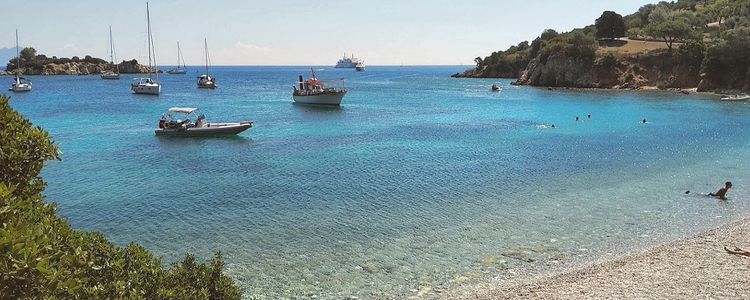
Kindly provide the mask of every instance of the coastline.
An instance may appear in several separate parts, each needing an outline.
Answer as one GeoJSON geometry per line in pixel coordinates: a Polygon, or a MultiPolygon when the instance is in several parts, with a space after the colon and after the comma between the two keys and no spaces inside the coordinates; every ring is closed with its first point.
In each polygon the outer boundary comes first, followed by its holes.
{"type": "Polygon", "coordinates": [[[703,232],[609,260],[598,260],[582,266],[556,272],[550,272],[528,277],[505,280],[497,279],[487,282],[461,286],[451,291],[442,294],[435,299],[591,299],[614,298],[658,298],[675,299],[696,298],[699,294],[701,298],[734,298],[745,299],[750,298],[750,258],[729,254],[724,251],[723,246],[750,249],[750,216],[738,221],[731,222],[703,232]]]}

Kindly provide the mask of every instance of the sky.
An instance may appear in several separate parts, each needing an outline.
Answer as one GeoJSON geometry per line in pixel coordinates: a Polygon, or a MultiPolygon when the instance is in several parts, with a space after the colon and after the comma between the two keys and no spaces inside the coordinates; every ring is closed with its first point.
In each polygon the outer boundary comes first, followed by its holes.
{"type": "MultiPolygon", "coordinates": [[[[246,1],[224,0],[202,1],[153,0],[149,2],[158,65],[175,65],[178,40],[188,65],[201,65],[203,61],[203,38],[207,39],[212,65],[332,65],[345,53],[360,57],[369,65],[471,65],[475,56],[483,57],[525,40],[532,40],[548,27],[562,32],[592,24],[604,10],[613,10],[623,15],[634,13],[640,6],[657,0],[527,0],[523,1],[459,0],[300,1],[296,0],[246,1]]],[[[25,0],[23,14],[4,13],[0,39],[0,47],[15,47],[14,28],[18,27],[21,46],[32,46],[42,55],[64,57],[91,55],[95,57],[108,58],[108,26],[112,26],[118,60],[136,59],[146,62],[146,1],[76,0],[25,0]]]]}

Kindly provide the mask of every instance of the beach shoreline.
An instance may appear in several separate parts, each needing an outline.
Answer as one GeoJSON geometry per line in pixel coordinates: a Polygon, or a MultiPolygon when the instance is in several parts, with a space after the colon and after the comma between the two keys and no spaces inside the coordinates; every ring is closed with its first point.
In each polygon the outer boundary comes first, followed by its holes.
{"type": "Polygon", "coordinates": [[[546,272],[507,279],[496,278],[486,282],[468,284],[460,286],[440,294],[432,299],[548,299],[659,298],[675,299],[696,298],[750,298],[750,258],[725,253],[724,247],[750,248],[750,215],[742,219],[724,224],[697,234],[664,243],[610,259],[597,259],[589,263],[553,272],[546,272]]]}

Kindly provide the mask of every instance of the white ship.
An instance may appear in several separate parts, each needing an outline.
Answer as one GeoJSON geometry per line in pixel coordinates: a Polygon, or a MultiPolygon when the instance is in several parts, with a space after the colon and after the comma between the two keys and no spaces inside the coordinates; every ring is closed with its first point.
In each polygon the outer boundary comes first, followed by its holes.
{"type": "Polygon", "coordinates": [[[306,81],[301,74],[299,77],[299,81],[296,85],[292,85],[294,89],[293,94],[293,100],[298,103],[308,104],[329,105],[339,105],[347,91],[343,86],[343,78],[335,81],[341,81],[342,87],[338,89],[330,87],[324,87],[324,82],[317,79],[314,71],[312,71],[312,77],[306,81]]]}
{"type": "Polygon", "coordinates": [[[337,62],[335,68],[356,68],[359,63],[362,62],[360,58],[355,58],[353,53],[351,57],[347,57],[345,53],[344,52],[344,56],[337,62]]]}

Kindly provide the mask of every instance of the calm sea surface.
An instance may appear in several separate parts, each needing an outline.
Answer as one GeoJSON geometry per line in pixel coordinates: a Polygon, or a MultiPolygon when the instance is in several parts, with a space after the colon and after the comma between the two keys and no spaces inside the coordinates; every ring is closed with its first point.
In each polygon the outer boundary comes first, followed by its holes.
{"type": "Polygon", "coordinates": [[[119,81],[104,81],[95,76],[33,77],[34,92],[12,95],[12,106],[51,133],[63,150],[62,162],[50,162],[42,174],[49,185],[46,194],[75,228],[101,231],[120,246],[137,241],[171,262],[189,251],[205,258],[219,249],[226,257],[228,273],[237,280],[249,296],[264,298],[399,298],[430,295],[457,284],[527,274],[534,268],[563,266],[673,239],[743,217],[750,211],[750,104],[718,101],[706,96],[640,92],[582,92],[509,86],[510,80],[468,80],[448,78],[463,67],[368,67],[366,72],[317,67],[321,79],[345,77],[349,93],[339,109],[293,105],[290,88],[297,75],[310,73],[306,67],[216,67],[219,89],[212,91],[195,88],[196,67],[186,75],[162,75],[163,95],[156,97],[130,94],[127,75],[119,81]],[[158,138],[152,133],[162,112],[173,106],[201,107],[210,121],[255,120],[256,127],[233,138],[195,139],[158,138]],[[736,183],[727,203],[682,192],[712,192],[728,179],[736,183]],[[504,89],[499,94],[488,91],[494,81],[504,89]]]}

